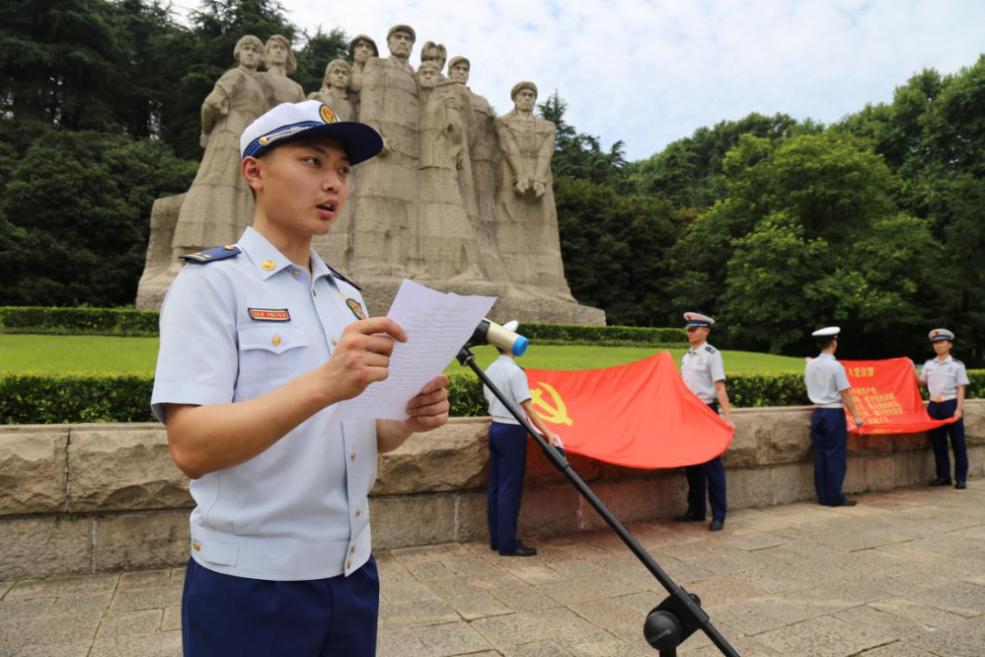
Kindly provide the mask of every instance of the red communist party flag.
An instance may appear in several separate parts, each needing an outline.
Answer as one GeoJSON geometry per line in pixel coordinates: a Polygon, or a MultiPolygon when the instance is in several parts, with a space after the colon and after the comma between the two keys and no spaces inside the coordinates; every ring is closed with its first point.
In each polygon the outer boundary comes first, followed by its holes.
{"type": "Polygon", "coordinates": [[[849,430],[860,434],[904,434],[924,432],[954,421],[954,419],[934,420],[928,414],[921,398],[915,376],[912,362],[906,358],[860,361],[840,361],[846,369],[856,407],[864,422],[861,429],[856,428],[847,410],[849,430]]]}
{"type": "Polygon", "coordinates": [[[617,465],[647,469],[676,467],[704,463],[725,452],[735,431],[686,388],[669,352],[662,353],[633,363],[604,369],[571,371],[527,370],[532,406],[551,430],[561,436],[565,450],[617,465]]]}

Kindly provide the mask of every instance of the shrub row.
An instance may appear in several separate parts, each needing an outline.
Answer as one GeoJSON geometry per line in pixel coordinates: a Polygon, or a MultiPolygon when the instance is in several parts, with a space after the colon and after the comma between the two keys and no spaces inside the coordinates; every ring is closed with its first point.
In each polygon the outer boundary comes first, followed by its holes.
{"type": "Polygon", "coordinates": [[[97,335],[136,336],[156,336],[158,332],[158,313],[154,311],[141,311],[130,309],[93,308],[31,307],[0,306],[0,332],[7,333],[97,335]]]}
{"type": "MultiPolygon", "coordinates": [[[[98,422],[132,422],[155,421],[148,405],[154,380],[149,376],[115,375],[74,376],[0,375],[0,424],[36,424],[98,422]]],[[[735,407],[792,406],[808,404],[802,377],[797,374],[783,374],[736,375],[727,381],[731,401],[735,407]]],[[[457,417],[485,416],[488,412],[479,380],[470,371],[450,376],[451,415],[457,417]]],[[[974,370],[968,373],[972,384],[968,387],[968,398],[985,398],[985,370],[974,370]]]]}
{"type": "MultiPolygon", "coordinates": [[[[0,307],[0,332],[13,333],[114,335],[127,336],[155,336],[158,332],[158,313],[154,311],[141,311],[130,309],[90,308],[20,307],[0,307]]],[[[648,346],[679,345],[686,342],[686,334],[682,328],[653,328],[614,326],[555,325],[530,323],[521,326],[521,332],[533,342],[543,344],[644,345],[648,346]]]]}

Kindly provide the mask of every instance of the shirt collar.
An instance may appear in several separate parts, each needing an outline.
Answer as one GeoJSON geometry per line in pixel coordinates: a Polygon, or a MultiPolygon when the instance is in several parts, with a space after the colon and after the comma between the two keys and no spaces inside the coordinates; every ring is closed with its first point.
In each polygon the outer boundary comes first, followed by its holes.
{"type": "Polygon", "coordinates": [[[835,360],[835,356],[833,354],[825,352],[823,352],[818,355],[817,359],[828,359],[835,360]]]}
{"type": "MultiPolygon", "coordinates": [[[[250,225],[244,232],[237,244],[242,251],[249,257],[257,269],[261,279],[265,280],[283,270],[297,265],[285,256],[263,235],[250,225]]],[[[311,249],[310,256],[311,261],[312,281],[322,276],[332,278],[332,271],[314,249],[311,249]]]]}
{"type": "Polygon", "coordinates": [[[938,359],[935,355],[934,361],[940,363],[947,363],[951,361],[953,357],[949,354],[943,359],[938,359]]]}
{"type": "Polygon", "coordinates": [[[704,341],[699,344],[695,346],[689,345],[689,353],[696,354],[708,343],[704,341]]]}

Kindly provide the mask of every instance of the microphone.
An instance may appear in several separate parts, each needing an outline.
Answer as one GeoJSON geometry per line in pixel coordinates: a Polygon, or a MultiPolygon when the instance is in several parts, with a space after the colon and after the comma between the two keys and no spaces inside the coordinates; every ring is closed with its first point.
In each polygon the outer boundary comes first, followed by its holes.
{"type": "Polygon", "coordinates": [[[529,342],[527,338],[514,332],[518,325],[515,320],[508,322],[504,325],[500,325],[484,317],[479,323],[468,343],[470,345],[490,344],[511,353],[515,356],[522,356],[525,352],[529,342]]]}

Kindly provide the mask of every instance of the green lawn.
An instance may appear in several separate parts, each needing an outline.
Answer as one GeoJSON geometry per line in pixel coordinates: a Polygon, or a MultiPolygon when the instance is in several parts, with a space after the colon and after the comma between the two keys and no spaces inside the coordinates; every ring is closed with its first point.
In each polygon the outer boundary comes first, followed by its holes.
{"type": "MultiPolygon", "coordinates": [[[[0,335],[0,371],[51,373],[76,373],[115,372],[153,375],[158,346],[158,338],[79,336],[0,335]]],[[[599,368],[631,362],[653,355],[659,350],[642,347],[610,347],[539,345],[533,344],[520,362],[525,368],[569,370],[599,368]]],[[[803,372],[804,359],[741,351],[723,351],[727,373],[748,374],[762,372],[803,372]]],[[[482,347],[475,350],[478,363],[484,368],[495,358],[495,351],[490,347],[482,347]]],[[[678,364],[684,349],[674,349],[670,352],[678,364]]],[[[447,368],[448,373],[464,370],[456,361],[447,368]]]]}

